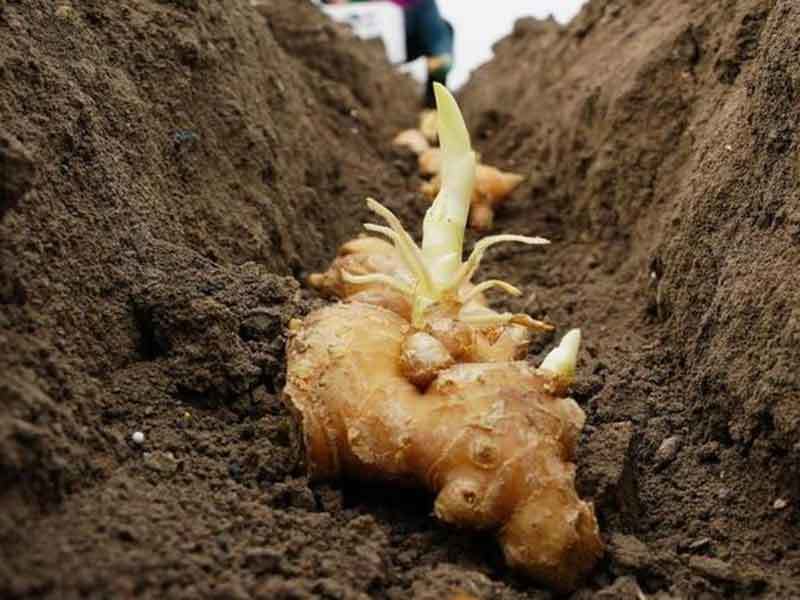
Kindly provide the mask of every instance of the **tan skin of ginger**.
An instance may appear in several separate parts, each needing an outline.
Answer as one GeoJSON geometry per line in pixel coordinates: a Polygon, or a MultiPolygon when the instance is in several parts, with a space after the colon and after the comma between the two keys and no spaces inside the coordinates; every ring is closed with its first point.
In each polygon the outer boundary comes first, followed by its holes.
{"type": "MultiPolygon", "coordinates": [[[[467,302],[446,303],[428,316],[422,329],[438,338],[457,360],[467,362],[493,362],[513,360],[525,357],[532,331],[551,331],[552,325],[520,315],[515,317],[508,325],[483,328],[469,327],[458,319],[460,313],[478,311],[493,315],[498,314],[488,308],[485,296],[476,290],[473,284],[465,282],[459,291],[462,298],[468,297],[467,302]]],[[[380,306],[397,314],[408,321],[411,317],[411,305],[405,296],[383,285],[372,283],[352,283],[347,281],[347,275],[363,275],[379,273],[405,279],[409,279],[409,274],[392,245],[382,239],[363,235],[342,245],[337,257],[326,272],[309,276],[309,284],[325,296],[380,306]]]]}
{"type": "MultiPolygon", "coordinates": [[[[495,212],[510,196],[525,178],[518,174],[504,171],[488,165],[478,164],[476,168],[475,186],[471,200],[469,226],[476,231],[486,231],[492,228],[495,212]]],[[[410,129],[403,131],[396,136],[393,142],[396,146],[405,147],[418,156],[418,165],[421,175],[432,178],[422,183],[420,191],[432,201],[440,191],[441,181],[439,175],[442,161],[440,149],[429,145],[427,138],[420,130],[410,129]]]]}
{"type": "MultiPolygon", "coordinates": [[[[504,203],[523,180],[523,176],[478,163],[476,170],[476,177],[469,218],[470,227],[477,231],[485,231],[492,228],[495,211],[504,203]]],[[[420,189],[424,195],[433,200],[439,192],[441,184],[439,174],[441,167],[441,161],[438,148],[429,148],[418,154],[418,162],[421,174],[428,176],[433,176],[431,180],[423,183],[420,189]]]]}
{"type": "Polygon", "coordinates": [[[465,123],[453,95],[436,83],[438,134],[443,160],[443,187],[422,221],[423,239],[419,247],[394,214],[371,198],[366,205],[387,224],[365,223],[365,228],[386,238],[362,237],[346,243],[327,272],[310,276],[309,283],[325,294],[346,300],[291,323],[285,399],[302,424],[308,469],[312,477],[386,481],[425,488],[436,495],[435,512],[439,519],[456,526],[495,532],[509,565],[561,591],[572,590],[603,553],[593,507],[579,499],[574,488],[576,443],[586,415],[568,395],[578,357],[580,330],[570,330],[537,368],[523,360],[532,332],[553,328],[524,314],[499,313],[487,307],[483,292],[495,288],[517,296],[523,292],[503,280],[472,281],[486,250],[495,244],[511,242],[540,246],[550,243],[545,238],[504,234],[480,238],[464,261],[463,238],[476,180],[476,162],[465,123]]]}
{"type": "MultiPolygon", "coordinates": [[[[412,326],[408,319],[409,309],[396,292],[378,284],[349,284],[342,278],[347,269],[398,274],[403,268],[391,245],[377,238],[362,237],[345,244],[328,272],[311,277],[312,286],[351,302],[327,307],[294,324],[288,349],[287,401],[302,419],[310,475],[318,479],[348,477],[360,480],[392,481],[425,488],[436,494],[435,513],[440,519],[455,526],[495,531],[509,565],[558,590],[571,591],[603,552],[593,507],[578,498],[574,487],[576,443],[586,415],[567,394],[567,383],[518,359],[525,354],[530,331],[548,327],[540,322],[525,327],[512,323],[487,329],[459,322],[457,315],[464,308],[456,302],[427,316],[422,328],[412,326]]],[[[486,306],[481,294],[471,297],[472,306],[486,306]]]]}
{"type": "Polygon", "coordinates": [[[426,390],[421,390],[403,374],[398,358],[411,329],[408,322],[390,311],[367,303],[332,305],[312,315],[294,331],[288,349],[289,370],[285,394],[291,406],[300,413],[310,475],[319,480],[345,476],[361,480],[390,481],[424,487],[436,494],[435,513],[439,519],[456,526],[495,531],[509,565],[559,590],[571,590],[603,551],[592,506],[578,499],[574,486],[576,441],[585,417],[571,398],[551,393],[551,380],[524,362],[460,363],[441,370],[426,390]]]}

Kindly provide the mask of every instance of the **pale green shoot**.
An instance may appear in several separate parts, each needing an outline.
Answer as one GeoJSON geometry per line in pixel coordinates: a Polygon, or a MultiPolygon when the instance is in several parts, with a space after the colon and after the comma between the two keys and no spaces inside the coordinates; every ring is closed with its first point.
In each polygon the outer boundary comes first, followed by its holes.
{"type": "MultiPolygon", "coordinates": [[[[420,249],[393,213],[373,199],[367,199],[368,207],[384,219],[389,227],[372,224],[364,225],[367,230],[384,235],[391,240],[413,279],[413,284],[387,275],[345,275],[346,279],[355,283],[378,283],[386,285],[409,297],[413,308],[412,322],[417,327],[423,322],[425,311],[433,305],[445,300],[465,304],[489,288],[497,288],[515,295],[520,293],[518,289],[503,281],[492,280],[479,284],[462,298],[457,297],[460,287],[470,281],[477,269],[486,250],[496,243],[511,241],[534,245],[550,243],[545,238],[514,235],[497,235],[484,238],[477,243],[468,259],[462,263],[464,237],[475,179],[476,156],[471,146],[469,134],[461,112],[453,96],[444,86],[435,83],[435,91],[438,114],[439,139],[442,151],[442,185],[438,195],[426,214],[423,223],[423,241],[420,249]]],[[[481,314],[464,314],[462,319],[486,327],[509,323],[531,326],[537,322],[523,315],[499,314],[489,311],[481,314]]]]}

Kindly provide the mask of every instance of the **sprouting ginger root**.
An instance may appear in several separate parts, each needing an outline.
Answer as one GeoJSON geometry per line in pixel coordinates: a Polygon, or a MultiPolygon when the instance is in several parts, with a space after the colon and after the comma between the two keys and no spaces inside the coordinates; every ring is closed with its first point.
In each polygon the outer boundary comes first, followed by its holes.
{"type": "MultiPolygon", "coordinates": [[[[429,314],[422,328],[442,340],[453,357],[463,362],[499,362],[524,358],[533,331],[551,331],[553,326],[525,315],[499,314],[488,308],[484,291],[496,286],[518,296],[519,291],[503,282],[491,280],[476,286],[465,280],[460,285],[453,301],[443,303],[429,314]],[[460,320],[458,315],[467,320],[500,319],[500,323],[480,329],[470,327],[460,320]]],[[[346,243],[340,248],[338,256],[324,273],[312,274],[309,278],[309,284],[325,296],[374,305],[392,311],[407,320],[412,320],[413,300],[388,281],[392,279],[411,283],[413,277],[393,245],[377,237],[360,237],[346,243]]],[[[546,243],[542,238],[534,238],[534,243],[546,243]]]]}
{"type": "Polygon", "coordinates": [[[384,235],[393,243],[374,237],[359,238],[345,244],[329,270],[311,277],[312,285],[348,301],[315,311],[302,322],[293,320],[287,352],[288,364],[285,400],[301,422],[309,474],[318,480],[345,477],[425,487],[436,494],[435,513],[442,520],[455,526],[495,531],[509,565],[561,591],[572,590],[597,561],[603,549],[592,505],[579,500],[574,487],[576,444],[586,416],[567,393],[574,376],[580,338],[579,330],[569,332],[538,368],[521,360],[531,332],[549,327],[524,315],[495,312],[487,307],[483,293],[493,287],[515,294],[520,291],[503,281],[470,282],[486,250],[494,243],[512,241],[539,245],[547,240],[509,235],[490,236],[478,242],[469,258],[462,263],[462,249],[476,162],[456,101],[439,85],[436,89],[443,157],[443,186],[424,219],[422,248],[417,246],[392,213],[373,200],[368,204],[389,226],[367,224],[367,230],[384,235]]]}
{"type": "MultiPolygon", "coordinates": [[[[429,177],[438,175],[441,169],[441,152],[439,148],[429,148],[418,154],[418,168],[423,176],[429,177]]],[[[433,200],[438,192],[438,191],[429,198],[433,200]]]]}
{"type": "MultiPolygon", "coordinates": [[[[470,201],[471,205],[469,220],[469,226],[478,231],[486,231],[492,227],[496,209],[503,204],[524,179],[522,175],[504,171],[488,165],[478,164],[476,166],[474,190],[470,201]]],[[[439,192],[441,184],[442,153],[440,148],[430,146],[422,131],[411,129],[403,131],[395,137],[393,144],[408,148],[417,155],[419,172],[425,177],[432,177],[421,184],[420,191],[432,201],[439,192]]]]}
{"type": "Polygon", "coordinates": [[[419,118],[419,129],[430,143],[433,144],[437,142],[439,136],[438,125],[438,118],[437,111],[433,109],[426,109],[421,112],[419,118]]]}
{"type": "Polygon", "coordinates": [[[418,156],[431,148],[431,144],[435,144],[438,138],[437,125],[437,114],[435,110],[425,110],[420,113],[418,128],[404,130],[395,136],[393,143],[395,146],[404,147],[408,149],[418,156]]]}
{"type": "Polygon", "coordinates": [[[394,137],[393,143],[395,146],[404,147],[419,156],[431,148],[427,139],[421,131],[416,129],[408,129],[402,131],[394,137]]]}

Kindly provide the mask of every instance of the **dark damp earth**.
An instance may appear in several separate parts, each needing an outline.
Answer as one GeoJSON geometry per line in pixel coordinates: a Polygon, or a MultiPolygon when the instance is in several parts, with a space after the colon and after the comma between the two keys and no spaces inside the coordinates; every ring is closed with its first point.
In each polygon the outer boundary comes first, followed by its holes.
{"type": "MultiPolygon", "coordinates": [[[[445,599],[459,590],[481,599],[549,598],[553,595],[508,572],[491,538],[448,529],[434,520],[426,494],[352,483],[308,484],[294,422],[281,401],[286,325],[322,303],[300,282],[331,259],[338,244],[359,232],[366,195],[380,198],[416,230],[425,207],[413,158],[389,147],[393,134],[417,119],[413,86],[387,68],[378,47],[359,41],[297,1],[268,0],[257,11],[244,2],[149,0],[137,2],[2,0],[0,4],[0,490],[0,598],[445,599]]],[[[524,19],[498,47],[496,59],[476,72],[459,97],[483,161],[525,175],[525,181],[496,217],[495,230],[548,236],[554,244],[532,251],[511,245],[491,252],[484,275],[513,281],[527,292],[506,306],[585,333],[575,397],[589,415],[579,458],[579,489],[597,508],[607,546],[606,558],[572,599],[800,598],[800,290],[795,275],[800,267],[799,5],[792,0],[686,1],[592,0],[569,26],[524,19]]],[[[537,360],[554,340],[541,339],[531,359],[537,360]]]]}

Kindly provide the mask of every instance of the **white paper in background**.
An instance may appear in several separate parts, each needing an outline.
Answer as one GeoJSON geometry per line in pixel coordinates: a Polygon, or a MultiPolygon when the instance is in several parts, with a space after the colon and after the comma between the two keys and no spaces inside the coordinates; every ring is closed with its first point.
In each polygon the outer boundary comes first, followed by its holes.
{"type": "Polygon", "coordinates": [[[449,87],[457,88],[465,83],[471,71],[491,58],[493,45],[511,32],[515,21],[523,16],[532,16],[543,19],[552,14],[559,23],[567,23],[576,15],[586,0],[496,0],[489,2],[482,0],[437,0],[441,12],[454,26],[456,38],[455,55],[455,64],[448,80],[449,87]]]}
{"type": "MultiPolygon", "coordinates": [[[[551,15],[561,23],[566,23],[578,13],[586,0],[496,0],[492,3],[481,0],[437,0],[441,12],[453,24],[456,34],[455,63],[448,80],[448,85],[455,90],[465,83],[472,70],[491,59],[493,55],[492,46],[510,33],[516,20],[528,16],[544,19],[551,15]]],[[[382,37],[390,61],[395,64],[402,63],[406,55],[403,10],[388,1],[335,5],[324,5],[318,0],[311,0],[337,21],[350,23],[356,35],[366,38],[382,37]]],[[[424,82],[427,77],[427,69],[422,59],[401,68],[419,82],[424,82]]]]}
{"type": "Polygon", "coordinates": [[[419,89],[422,90],[428,77],[428,69],[426,57],[422,57],[398,66],[397,68],[402,72],[407,74],[419,84],[419,89]]]}
{"type": "Polygon", "coordinates": [[[320,4],[321,9],[336,21],[346,23],[351,27],[356,35],[364,39],[382,38],[389,60],[394,64],[403,63],[406,58],[405,29],[404,16],[402,9],[393,3],[385,1],[377,1],[364,3],[328,5],[320,4]]]}

